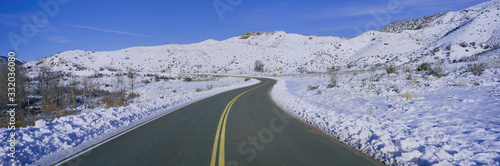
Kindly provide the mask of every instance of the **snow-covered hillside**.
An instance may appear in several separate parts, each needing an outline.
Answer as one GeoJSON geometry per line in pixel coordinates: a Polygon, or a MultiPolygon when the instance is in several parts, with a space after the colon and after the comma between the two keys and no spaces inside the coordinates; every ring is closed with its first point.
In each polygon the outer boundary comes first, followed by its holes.
{"type": "MultiPolygon", "coordinates": [[[[399,27],[391,26],[398,29],[393,29],[386,27],[382,31],[368,31],[352,39],[324,36],[309,36],[286,33],[281,31],[269,33],[251,33],[221,41],[209,40],[199,43],[184,45],[173,44],[149,47],[135,47],[114,51],[97,52],[76,50],[63,52],[43,59],[37,62],[28,63],[28,66],[48,66],[54,69],[73,70],[86,70],[105,71],[124,70],[130,68],[145,72],[190,73],[224,73],[243,74],[253,72],[255,60],[264,62],[264,71],[270,73],[280,70],[285,73],[310,72],[323,72],[329,67],[335,66],[365,67],[378,64],[384,65],[388,63],[399,65],[411,62],[428,61],[452,61],[487,51],[499,46],[500,12],[500,0],[493,0],[459,11],[455,11],[415,20],[406,21],[405,25],[423,24],[409,30],[403,30],[399,27]]],[[[395,22],[389,25],[400,25],[395,22]]]]}
{"type": "MultiPolygon", "coordinates": [[[[499,59],[493,60],[491,57],[488,61],[490,67],[485,69],[482,74],[477,75],[470,71],[470,62],[449,64],[445,67],[447,71],[454,71],[445,76],[438,78],[413,68],[397,69],[395,73],[388,73],[383,70],[361,70],[342,71],[336,74],[336,87],[331,88],[331,78],[325,74],[299,74],[280,77],[271,94],[274,101],[282,108],[299,119],[312,125],[339,140],[389,165],[487,165],[498,166],[500,162],[500,109],[500,76],[499,59]]],[[[495,54],[498,58],[500,50],[488,52],[484,57],[490,57],[495,54]]]]}

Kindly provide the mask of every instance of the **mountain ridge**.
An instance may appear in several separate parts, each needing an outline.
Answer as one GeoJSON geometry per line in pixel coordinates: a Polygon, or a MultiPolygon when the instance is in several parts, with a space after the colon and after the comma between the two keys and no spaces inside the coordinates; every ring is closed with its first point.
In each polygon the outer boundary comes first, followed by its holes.
{"type": "Polygon", "coordinates": [[[369,31],[350,39],[331,36],[301,35],[281,31],[248,33],[220,41],[210,39],[197,43],[182,45],[174,44],[145,47],[134,47],[113,51],[106,51],[98,52],[77,50],[67,51],[48,57],[36,62],[29,62],[27,66],[46,66],[56,70],[123,71],[130,69],[147,72],[188,73],[226,73],[243,74],[253,72],[255,61],[259,60],[264,63],[264,72],[273,73],[279,70],[285,73],[316,72],[323,72],[334,66],[345,66],[363,68],[374,65],[402,65],[412,63],[431,61],[451,61],[470,56],[493,49],[498,46],[500,5],[499,0],[493,0],[476,5],[460,11],[453,11],[420,18],[393,22],[389,24],[380,31],[369,31]],[[417,24],[417,28],[407,28],[417,24]]]}
{"type": "MultiPolygon", "coordinates": [[[[9,56],[8,58],[8,56],[0,55],[0,64],[3,65],[7,65],[8,61],[9,56]]],[[[15,57],[15,61],[16,65],[19,65],[20,66],[25,64],[26,62],[20,59],[16,58],[15,57]]]]}

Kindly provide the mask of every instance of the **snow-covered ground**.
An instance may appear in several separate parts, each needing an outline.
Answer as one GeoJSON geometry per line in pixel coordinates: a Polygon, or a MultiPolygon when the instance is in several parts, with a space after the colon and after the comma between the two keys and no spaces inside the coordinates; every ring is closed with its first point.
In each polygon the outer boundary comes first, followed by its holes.
{"type": "MultiPolygon", "coordinates": [[[[141,97],[135,99],[135,102],[126,107],[112,108],[107,109],[101,108],[82,110],[81,114],[67,116],[56,119],[51,122],[47,122],[43,120],[36,121],[36,125],[24,128],[16,129],[17,141],[15,160],[7,156],[9,149],[8,142],[4,141],[0,142],[0,160],[3,165],[25,165],[29,164],[42,165],[47,165],[51,163],[62,159],[135,126],[155,118],[169,113],[183,106],[226,91],[258,83],[260,81],[253,79],[245,82],[243,77],[224,77],[216,80],[193,82],[183,82],[179,80],[160,81],[147,84],[141,84],[136,87],[135,93],[139,93],[141,97]]],[[[7,140],[11,131],[6,128],[0,128],[0,139],[7,140]]]]}
{"type": "MultiPolygon", "coordinates": [[[[447,12],[420,28],[394,33],[369,31],[351,39],[328,36],[309,36],[282,32],[260,33],[230,38],[222,41],[208,40],[199,43],[183,45],[173,44],[150,47],[133,47],[120,50],[99,52],[75,50],[62,52],[38,61],[29,62],[23,66],[33,69],[46,66],[52,70],[87,75],[102,73],[112,75],[132,69],[137,72],[162,74],[183,73],[255,74],[255,62],[259,60],[264,63],[264,75],[304,73],[321,73],[334,66],[341,66],[344,71],[339,74],[338,87],[328,89],[328,75],[302,75],[282,78],[271,93],[277,103],[297,117],[314,125],[338,139],[388,164],[399,165],[407,164],[480,165],[500,165],[500,149],[499,68],[500,27],[500,0],[492,0],[463,10],[447,12]],[[413,70],[422,62],[453,64],[445,66],[451,74],[442,78],[436,78],[412,70],[412,79],[406,79],[408,73],[400,69],[398,74],[383,75],[384,71],[367,71],[370,67],[392,65],[411,66],[413,70]],[[477,56],[481,62],[489,64],[489,68],[479,77],[463,71],[467,64],[454,62],[469,61],[477,56]]],[[[147,120],[168,113],[185,104],[235,87],[221,87],[230,84],[239,87],[256,82],[242,82],[242,78],[225,78],[218,81],[192,82],[188,83],[174,80],[156,82],[151,78],[142,77],[138,82],[151,80],[150,84],[139,84],[135,89],[141,96],[128,106],[119,108],[82,110],[80,114],[60,118],[51,122],[37,121],[36,126],[18,129],[17,165],[29,164],[37,161],[43,164],[62,158],[147,120]]],[[[9,159],[5,154],[8,150],[7,142],[0,142],[0,162],[7,164],[9,159]]],[[[0,138],[6,140],[9,133],[7,129],[0,129],[0,138]]],[[[110,78],[102,80],[112,86],[115,80],[110,78]]],[[[114,89],[108,85],[107,90],[114,89]]]]}
{"type": "Polygon", "coordinates": [[[393,74],[387,75],[385,70],[373,71],[359,71],[341,72],[337,83],[339,87],[327,88],[329,76],[320,74],[314,75],[301,75],[282,77],[272,91],[272,99],[285,110],[302,120],[311,124],[337,139],[389,165],[500,165],[500,72],[498,60],[492,59],[490,66],[481,76],[476,76],[460,67],[468,64],[451,64],[445,67],[449,73],[447,77],[435,78],[413,70],[413,79],[407,80],[407,73],[402,70],[398,70],[399,74],[393,74]]]}

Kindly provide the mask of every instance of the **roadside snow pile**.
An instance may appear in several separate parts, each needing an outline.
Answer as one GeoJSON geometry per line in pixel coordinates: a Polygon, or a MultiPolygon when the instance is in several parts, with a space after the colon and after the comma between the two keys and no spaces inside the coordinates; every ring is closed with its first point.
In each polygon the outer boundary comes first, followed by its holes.
{"type": "MultiPolygon", "coordinates": [[[[65,158],[84,149],[144,122],[169,113],[186,105],[226,91],[255,84],[260,81],[253,79],[246,82],[241,78],[223,78],[217,81],[197,82],[190,82],[188,83],[179,81],[167,84],[163,83],[153,83],[137,88],[137,92],[141,94],[141,100],[145,100],[148,102],[142,102],[124,107],[104,109],[104,108],[83,111],[79,114],[58,118],[51,122],[47,122],[43,120],[38,120],[34,126],[16,129],[17,141],[15,160],[7,156],[9,150],[8,142],[0,142],[0,160],[3,165],[26,165],[30,164],[41,165],[48,165],[65,158]],[[198,87],[204,87],[209,84],[211,90],[198,91],[198,87]],[[162,99],[159,95],[165,95],[162,99]],[[171,91],[176,88],[176,92],[171,91]]],[[[7,140],[11,131],[3,127],[0,131],[0,139],[7,140]]]]}
{"type": "MultiPolygon", "coordinates": [[[[273,89],[271,93],[273,99],[282,108],[302,120],[318,128],[337,139],[389,165],[500,165],[500,70],[497,66],[486,69],[480,77],[459,69],[445,77],[437,78],[415,74],[410,81],[405,74],[385,74],[385,71],[358,71],[339,75],[336,88],[327,88],[329,76],[324,75],[289,77],[281,79],[273,89]]],[[[457,69],[461,65],[455,64],[457,69]]]]}

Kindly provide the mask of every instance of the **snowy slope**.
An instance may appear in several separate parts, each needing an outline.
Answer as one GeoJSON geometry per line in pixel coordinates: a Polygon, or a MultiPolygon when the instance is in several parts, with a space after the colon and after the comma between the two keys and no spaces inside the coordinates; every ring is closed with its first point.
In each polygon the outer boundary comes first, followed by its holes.
{"type": "Polygon", "coordinates": [[[131,68],[146,72],[189,73],[223,73],[244,74],[253,72],[255,60],[263,60],[265,72],[273,73],[279,70],[285,73],[296,73],[300,71],[321,72],[334,65],[343,66],[349,64],[363,68],[372,65],[389,63],[398,65],[420,61],[451,61],[470,56],[489,50],[498,45],[500,22],[500,1],[493,0],[459,11],[454,11],[437,15],[422,22],[426,24],[412,30],[389,29],[385,27],[384,32],[374,31],[366,32],[357,37],[350,39],[325,36],[308,36],[297,34],[291,34],[280,31],[269,33],[255,33],[232,38],[222,41],[209,40],[199,43],[184,45],[173,44],[149,47],[135,47],[114,51],[97,52],[76,50],[63,52],[30,64],[28,65],[47,66],[57,69],[73,70],[124,70],[131,68]]]}
{"type": "Polygon", "coordinates": [[[424,28],[430,25],[428,24],[430,23],[437,19],[441,17],[444,13],[439,13],[431,16],[426,16],[416,19],[411,19],[393,22],[383,27],[380,31],[383,32],[396,33],[400,33],[405,30],[416,30],[424,28]]]}
{"type": "Polygon", "coordinates": [[[499,46],[498,39],[499,36],[498,31],[500,28],[500,1],[496,0],[474,6],[464,10],[452,12],[449,12],[440,18],[434,21],[431,27],[422,30],[423,34],[429,31],[433,31],[437,32],[435,36],[437,40],[428,45],[429,50],[440,48],[441,51],[435,51],[435,55],[441,59],[445,58],[447,53],[449,52],[449,57],[453,59],[470,56],[491,49],[487,47],[499,46]],[[451,48],[451,50],[446,48],[447,47],[451,48]]]}
{"type": "Polygon", "coordinates": [[[388,29],[384,26],[383,31],[392,32],[396,33],[386,34],[382,32],[374,32],[372,40],[374,40],[370,45],[362,49],[357,55],[352,57],[351,59],[358,62],[366,62],[379,63],[382,61],[399,65],[409,61],[418,62],[419,60],[428,61],[451,61],[470,56],[490,50],[494,47],[499,45],[498,41],[500,25],[500,1],[496,0],[487,2],[459,11],[448,12],[436,18],[432,18],[433,21],[420,26],[425,28],[413,30],[403,30],[400,33],[396,26],[395,29],[388,29]]]}
{"type": "MultiPolygon", "coordinates": [[[[244,78],[230,77],[226,77],[219,80],[196,82],[185,82],[178,80],[155,82],[154,83],[137,85],[136,92],[142,96],[136,102],[126,107],[108,108],[99,107],[95,109],[82,109],[79,114],[62,117],[49,121],[42,120],[37,120],[34,126],[25,127],[16,129],[16,133],[18,141],[16,148],[15,159],[6,155],[10,152],[7,140],[0,142],[0,165],[49,165],[70,156],[91,146],[146,122],[162,116],[190,104],[195,102],[223,92],[259,83],[260,81],[253,79],[244,82],[244,78]],[[209,89],[203,88],[210,85],[214,89],[209,89]],[[198,92],[197,88],[202,88],[202,91],[198,92]]],[[[0,128],[0,139],[6,140],[11,132],[8,128],[0,128]]]]}
{"type": "MultiPolygon", "coordinates": [[[[453,165],[499,165],[498,119],[499,83],[498,57],[500,30],[500,0],[494,0],[459,11],[454,11],[436,15],[430,19],[422,18],[408,24],[417,28],[386,27],[384,31],[369,31],[351,39],[327,36],[310,36],[281,32],[258,33],[247,34],[221,41],[209,40],[199,43],[184,45],[173,44],[149,47],[133,47],[120,50],[98,52],[77,50],[67,51],[24,65],[37,67],[46,66],[56,70],[62,70],[89,75],[97,71],[105,73],[135,69],[143,74],[160,72],[171,73],[206,73],[253,74],[255,60],[263,60],[265,72],[274,73],[280,69],[282,73],[321,72],[332,66],[367,68],[373,65],[402,65],[410,63],[413,67],[423,62],[450,61],[481,54],[482,61],[494,61],[483,76],[477,77],[463,71],[466,64],[455,64],[446,68],[457,71],[441,79],[429,80],[434,77],[415,76],[415,84],[401,75],[386,75],[378,82],[365,83],[373,77],[383,74],[364,73],[339,76],[339,88],[327,88],[326,76],[282,79],[274,89],[273,94],[277,103],[297,117],[312,124],[338,139],[388,164],[397,165],[428,165],[432,164],[453,165]],[[405,92],[416,93],[415,99],[404,99],[405,92]],[[320,85],[316,91],[308,90],[310,85],[320,85]]],[[[18,129],[22,139],[19,148],[20,160],[15,164],[41,163],[41,165],[63,158],[65,153],[74,153],[121,131],[126,130],[127,124],[136,124],[174,110],[170,107],[231,89],[222,85],[228,82],[244,86],[234,80],[224,80],[212,91],[197,93],[194,88],[207,86],[205,82],[191,85],[182,82],[172,85],[151,84],[137,89],[148,103],[119,108],[87,110],[82,114],[61,118],[52,122],[37,121],[37,126],[18,129]],[[173,100],[165,101],[157,96],[170,94],[173,100]],[[180,89],[178,93],[172,95],[172,89],[180,89]],[[99,128],[86,125],[95,122],[99,128]]],[[[0,130],[0,137],[7,137],[7,130],[0,130]]],[[[6,153],[5,147],[1,152],[6,153]]]]}
{"type": "Polygon", "coordinates": [[[236,37],[221,41],[208,40],[200,43],[185,45],[168,45],[152,47],[134,47],[116,51],[100,52],[81,51],[79,50],[65,52],[40,60],[37,64],[65,70],[80,70],[84,69],[99,70],[124,70],[127,68],[133,68],[141,71],[179,73],[239,73],[237,71],[252,71],[254,63],[257,59],[263,61],[269,71],[274,71],[281,68],[286,71],[293,71],[299,66],[305,66],[320,69],[324,68],[325,64],[332,64],[336,58],[335,56],[346,56],[343,50],[338,49],[333,45],[348,40],[335,37],[314,37],[311,39],[307,36],[295,34],[287,34],[283,32],[275,32],[257,36],[251,37],[247,39],[240,39],[236,37]],[[328,61],[315,63],[315,59],[329,60],[328,61]]]}
{"type": "Polygon", "coordinates": [[[465,70],[466,63],[457,63],[447,66],[449,71],[457,71],[438,79],[424,75],[413,69],[414,75],[411,81],[407,79],[407,73],[403,70],[398,70],[399,74],[388,74],[383,70],[374,71],[340,72],[337,81],[338,87],[328,88],[329,78],[322,74],[312,75],[303,74],[281,77],[271,93],[273,100],[282,108],[301,120],[310,124],[339,140],[389,165],[500,165],[500,87],[500,77],[499,60],[493,60],[491,55],[499,55],[500,51],[496,50],[484,55],[490,62],[494,61],[491,68],[486,69],[482,75],[477,76],[465,70]],[[373,77],[380,77],[376,82],[373,77]]]}

